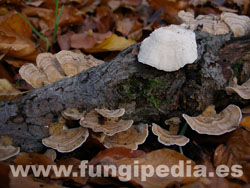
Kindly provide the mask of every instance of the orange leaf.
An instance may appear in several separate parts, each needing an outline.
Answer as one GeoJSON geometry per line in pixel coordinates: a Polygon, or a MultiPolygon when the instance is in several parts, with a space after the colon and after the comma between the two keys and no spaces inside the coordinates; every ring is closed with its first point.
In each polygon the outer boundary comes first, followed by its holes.
{"type": "Polygon", "coordinates": [[[132,45],[136,43],[137,42],[126,38],[117,36],[116,34],[112,34],[112,35],[101,43],[96,46],[95,47],[90,49],[86,49],[87,52],[94,53],[98,52],[113,51],[118,51],[123,50],[132,45]]]}
{"type": "Polygon", "coordinates": [[[249,131],[250,131],[250,116],[246,116],[248,117],[243,118],[240,124],[244,127],[249,131]]]}

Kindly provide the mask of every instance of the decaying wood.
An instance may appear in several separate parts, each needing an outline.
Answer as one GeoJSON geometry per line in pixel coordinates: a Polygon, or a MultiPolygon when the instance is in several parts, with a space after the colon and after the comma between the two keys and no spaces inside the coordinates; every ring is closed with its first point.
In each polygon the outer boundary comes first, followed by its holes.
{"type": "Polygon", "coordinates": [[[178,71],[168,73],[137,62],[137,55],[140,44],[137,44],[123,51],[113,60],[97,67],[90,69],[70,78],[65,78],[55,83],[39,89],[34,89],[24,96],[14,100],[0,103],[0,135],[8,135],[14,139],[15,145],[19,145],[23,151],[40,151],[45,148],[41,143],[41,139],[48,136],[48,127],[52,122],[56,122],[62,111],[69,107],[76,107],[82,110],[89,110],[96,107],[106,107],[112,109],[120,107],[126,108],[125,118],[132,118],[136,123],[141,122],[148,122],[146,123],[158,122],[174,116],[180,116],[184,113],[191,115],[195,115],[199,113],[211,104],[215,104],[218,110],[220,110],[231,103],[244,106],[250,103],[246,100],[242,100],[237,95],[227,96],[224,90],[226,86],[232,83],[233,74],[237,74],[239,83],[246,81],[250,75],[250,40],[248,39],[227,43],[231,38],[230,34],[222,36],[212,36],[202,33],[197,33],[197,38],[199,57],[195,64],[188,65],[178,71]]]}

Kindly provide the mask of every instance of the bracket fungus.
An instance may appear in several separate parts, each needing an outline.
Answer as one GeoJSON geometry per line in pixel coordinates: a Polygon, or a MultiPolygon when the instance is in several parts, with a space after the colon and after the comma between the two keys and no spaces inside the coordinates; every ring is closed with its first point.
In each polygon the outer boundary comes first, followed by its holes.
{"type": "Polygon", "coordinates": [[[158,136],[158,141],[164,145],[168,146],[173,145],[183,146],[187,144],[189,142],[189,138],[186,137],[182,135],[173,134],[169,133],[171,132],[162,128],[158,125],[154,123],[153,122],[152,131],[154,135],[158,136]]]}
{"type": "Polygon", "coordinates": [[[45,155],[53,161],[55,161],[57,157],[56,151],[53,149],[47,149],[44,154],[45,155]]]}
{"type": "Polygon", "coordinates": [[[95,111],[99,114],[106,118],[118,118],[124,115],[125,111],[125,109],[123,108],[118,109],[114,110],[102,109],[97,109],[96,107],[95,111]]]}
{"type": "Polygon", "coordinates": [[[55,131],[50,137],[42,139],[42,143],[47,147],[53,148],[54,149],[61,153],[70,152],[76,149],[82,145],[85,142],[89,135],[88,129],[82,127],[78,127],[78,128],[67,129],[63,129],[59,131],[55,131]]]}
{"type": "Polygon", "coordinates": [[[209,33],[213,35],[219,35],[228,33],[231,31],[233,32],[235,37],[237,37],[245,35],[250,32],[250,18],[246,16],[238,15],[234,13],[224,12],[219,16],[213,15],[212,14],[206,15],[200,15],[195,18],[193,14],[182,10],[182,11],[178,12],[178,17],[180,17],[185,24],[192,30],[196,30],[198,27],[202,26],[202,31],[205,32],[209,33]]]}
{"type": "Polygon", "coordinates": [[[79,109],[73,108],[68,108],[61,113],[64,118],[70,120],[79,120],[84,116],[85,112],[82,112],[82,113],[77,110],[79,109]]]}
{"type": "Polygon", "coordinates": [[[58,65],[56,60],[52,54],[50,53],[39,53],[36,59],[37,67],[44,71],[45,75],[46,74],[49,81],[50,82],[52,83],[57,81],[63,78],[64,76],[64,74],[60,70],[59,65],[58,65]]]}
{"type": "Polygon", "coordinates": [[[193,14],[189,12],[186,12],[183,10],[178,13],[178,17],[180,17],[185,24],[192,30],[194,31],[195,30],[199,27],[202,26],[202,27],[201,31],[209,33],[213,35],[222,35],[230,32],[230,30],[226,23],[225,23],[219,19],[216,15],[208,14],[210,15],[200,15],[195,18],[193,14]]]}
{"type": "Polygon", "coordinates": [[[28,63],[24,65],[19,69],[19,73],[22,78],[29,84],[33,87],[35,88],[39,88],[46,84],[50,83],[49,82],[46,75],[34,65],[30,63],[28,63]]]}
{"type": "Polygon", "coordinates": [[[191,117],[183,113],[183,117],[187,122],[191,128],[200,134],[217,135],[221,135],[225,133],[230,132],[234,130],[239,126],[242,116],[241,111],[239,107],[231,104],[232,105],[227,106],[223,111],[218,114],[216,113],[214,105],[208,106],[206,110],[200,115],[196,117],[191,117]]]}
{"type": "Polygon", "coordinates": [[[16,154],[20,153],[20,147],[16,147],[12,146],[12,139],[6,136],[2,137],[1,136],[0,143],[0,161],[3,161],[8,159],[12,157],[18,155],[16,154]]]}
{"type": "Polygon", "coordinates": [[[236,81],[234,86],[232,87],[226,87],[226,90],[227,94],[237,93],[241,98],[246,99],[250,99],[250,80],[249,78],[246,82],[241,85],[238,85],[237,82],[238,81],[236,81]]]}
{"type": "Polygon", "coordinates": [[[235,37],[237,37],[245,35],[250,32],[250,18],[248,16],[233,14],[235,13],[223,12],[221,15],[221,20],[223,20],[230,28],[234,34],[235,37]]]}
{"type": "Polygon", "coordinates": [[[132,125],[133,124],[133,120],[119,120],[119,117],[123,115],[123,110],[117,109],[119,110],[115,110],[99,109],[95,109],[86,114],[84,118],[83,116],[80,121],[80,125],[86,128],[90,128],[91,129],[95,132],[103,132],[105,135],[112,136],[117,133],[128,130],[132,125]]]}
{"type": "Polygon", "coordinates": [[[138,57],[139,62],[149,65],[156,68],[160,70],[169,71],[169,72],[178,70],[183,67],[187,64],[193,63],[198,57],[197,46],[195,37],[195,33],[192,31],[176,25],[171,25],[166,27],[162,27],[152,32],[148,38],[144,39],[141,45],[138,57]]]}
{"type": "Polygon", "coordinates": [[[46,84],[52,83],[57,81],[67,76],[72,76],[77,74],[92,67],[97,66],[104,63],[104,61],[99,60],[90,55],[85,55],[80,53],[76,53],[69,51],[63,50],[54,55],[50,53],[40,53],[37,57],[36,61],[37,67],[30,63],[25,64],[20,68],[19,72],[22,78],[28,82],[31,86],[35,88],[39,88],[46,84]]]}
{"type": "Polygon", "coordinates": [[[169,130],[170,134],[175,134],[176,136],[179,130],[179,125],[181,122],[180,118],[178,117],[173,117],[169,119],[164,122],[166,125],[169,125],[169,130]]]}
{"type": "Polygon", "coordinates": [[[138,124],[140,125],[135,125],[131,126],[128,130],[118,133],[112,136],[106,136],[103,143],[106,148],[117,147],[123,147],[134,150],[137,150],[139,144],[143,144],[145,141],[149,133],[148,132],[148,125],[146,124],[138,124]]]}

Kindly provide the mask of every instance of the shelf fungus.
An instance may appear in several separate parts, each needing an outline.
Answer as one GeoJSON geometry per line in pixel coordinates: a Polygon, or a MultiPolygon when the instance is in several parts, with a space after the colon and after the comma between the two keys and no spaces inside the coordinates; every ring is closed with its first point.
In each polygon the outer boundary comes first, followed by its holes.
{"type": "Polygon", "coordinates": [[[183,146],[187,144],[189,142],[189,138],[185,137],[186,136],[174,134],[167,130],[162,128],[158,125],[154,123],[153,122],[152,131],[154,135],[158,136],[158,141],[164,145],[168,146],[173,145],[183,146]]]}
{"type": "Polygon", "coordinates": [[[68,120],[79,120],[84,116],[85,112],[79,112],[78,109],[74,108],[68,108],[61,113],[64,118],[68,120]]]}
{"type": "Polygon", "coordinates": [[[164,122],[166,125],[169,125],[169,130],[170,134],[174,135],[175,134],[176,136],[179,130],[179,126],[181,122],[180,118],[178,117],[173,117],[169,119],[164,122]]]}
{"type": "Polygon", "coordinates": [[[235,37],[237,37],[245,35],[250,32],[250,18],[248,16],[240,15],[234,14],[236,13],[223,12],[221,15],[221,20],[223,20],[230,28],[234,34],[235,37]]]}
{"type": "Polygon", "coordinates": [[[138,145],[143,144],[145,141],[148,135],[148,125],[146,124],[138,124],[140,125],[135,125],[131,126],[128,130],[118,133],[112,136],[106,136],[103,143],[106,148],[119,147],[124,147],[129,149],[136,150],[138,147],[138,145]]]}
{"type": "Polygon", "coordinates": [[[78,127],[78,128],[67,129],[63,129],[55,131],[53,133],[51,136],[42,140],[43,145],[44,145],[47,147],[53,148],[59,152],[63,153],[70,152],[76,149],[82,145],[85,142],[89,135],[88,129],[82,127],[78,127]]]}
{"type": "Polygon", "coordinates": [[[149,37],[142,42],[138,56],[138,61],[156,68],[160,70],[168,71],[169,72],[178,70],[188,64],[194,63],[198,56],[197,47],[195,36],[195,33],[192,31],[176,25],[172,25],[160,28],[151,33],[149,37]]]}
{"type": "Polygon", "coordinates": [[[233,87],[226,87],[226,90],[227,94],[237,93],[241,98],[246,99],[250,99],[250,80],[249,78],[246,82],[241,85],[239,85],[238,86],[237,81],[235,83],[233,87]]]}
{"type": "Polygon", "coordinates": [[[22,78],[28,82],[31,86],[35,88],[39,88],[46,84],[52,83],[57,81],[67,76],[73,76],[79,73],[92,67],[97,66],[104,63],[104,61],[99,60],[90,55],[85,55],[80,53],[76,53],[69,51],[63,50],[54,55],[50,53],[40,53],[37,57],[36,62],[37,66],[30,63],[24,65],[20,68],[19,72],[22,78]]]}
{"type": "Polygon", "coordinates": [[[8,159],[12,157],[18,155],[16,154],[20,153],[20,149],[21,148],[12,146],[12,139],[6,136],[2,136],[4,137],[1,137],[0,142],[0,161],[3,161],[8,159]]]}
{"type": "Polygon", "coordinates": [[[83,127],[92,129],[95,132],[103,132],[105,135],[112,136],[117,133],[128,130],[132,125],[133,124],[133,120],[122,120],[118,119],[124,114],[123,109],[112,110],[102,109],[95,109],[86,114],[85,117],[81,117],[80,123],[83,127]]]}
{"type": "Polygon", "coordinates": [[[182,115],[192,129],[201,134],[214,135],[221,135],[225,133],[230,132],[234,130],[239,126],[242,116],[241,111],[239,107],[231,104],[231,105],[227,106],[223,111],[218,114],[216,113],[214,105],[208,106],[206,110],[200,115],[196,117],[191,117],[185,114],[182,115]]]}
{"type": "Polygon", "coordinates": [[[44,71],[45,75],[46,74],[49,81],[50,82],[52,83],[57,81],[63,78],[64,77],[64,73],[61,71],[56,59],[51,53],[40,53],[37,57],[36,59],[37,67],[44,71]]]}
{"type": "Polygon", "coordinates": [[[19,73],[22,78],[29,84],[33,87],[35,88],[39,88],[43,86],[44,85],[48,84],[49,82],[46,75],[33,64],[29,63],[28,63],[24,65],[19,69],[19,73]]]}
{"type": "Polygon", "coordinates": [[[226,23],[225,23],[219,19],[216,15],[208,14],[210,15],[200,15],[195,18],[194,19],[194,15],[192,13],[186,12],[182,10],[178,13],[178,17],[180,17],[185,24],[193,31],[200,27],[202,32],[206,32],[211,34],[214,35],[222,35],[230,32],[230,30],[226,23]]]}
{"type": "Polygon", "coordinates": [[[55,161],[57,157],[56,151],[53,149],[47,149],[44,154],[46,156],[52,160],[53,161],[55,161]]]}

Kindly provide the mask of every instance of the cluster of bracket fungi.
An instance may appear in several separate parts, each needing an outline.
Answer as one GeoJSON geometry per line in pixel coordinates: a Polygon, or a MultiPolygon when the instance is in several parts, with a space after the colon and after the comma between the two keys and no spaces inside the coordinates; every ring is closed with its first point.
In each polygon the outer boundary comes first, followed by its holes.
{"type": "Polygon", "coordinates": [[[104,61],[99,60],[90,55],[85,55],[81,53],[75,53],[71,51],[63,50],[54,55],[50,53],[41,53],[37,56],[36,61],[37,66],[31,63],[28,63],[22,66],[19,70],[21,77],[34,88],[39,88],[43,86],[57,81],[65,77],[69,76],[73,76],[79,73],[92,67],[97,66],[104,63],[104,61]]]}
{"type": "MultiPolygon", "coordinates": [[[[231,13],[225,13],[221,15],[221,21],[217,18],[213,16],[200,16],[195,19],[192,15],[180,11],[179,15],[190,28],[173,25],[161,28],[156,30],[147,38],[142,42],[138,56],[138,61],[151,66],[155,68],[169,72],[178,70],[187,64],[194,63],[198,56],[194,30],[205,20],[213,20],[203,24],[203,31],[213,34],[224,34],[231,29],[236,37],[246,34],[250,29],[250,21],[244,17],[240,16],[236,16],[231,13]],[[219,28],[226,26],[227,29],[223,31],[219,28]]],[[[81,126],[76,128],[67,128],[62,122],[51,127],[49,137],[42,140],[43,144],[60,152],[70,152],[81,146],[87,139],[90,136],[96,139],[106,147],[124,147],[136,150],[139,144],[144,143],[149,133],[148,125],[142,123],[137,125],[133,125],[133,120],[124,120],[120,118],[125,114],[125,109],[123,108],[113,110],[96,108],[88,112],[79,112],[78,109],[70,108],[62,112],[63,119],[79,121],[81,126]]],[[[90,56],[67,51],[62,51],[54,55],[47,53],[43,53],[37,56],[37,67],[33,64],[26,64],[20,68],[20,76],[36,89],[46,84],[55,82],[67,76],[72,76],[91,67],[105,63],[90,56]]],[[[192,117],[183,113],[183,117],[191,128],[200,134],[215,135],[220,135],[235,130],[240,124],[242,117],[241,109],[237,106],[232,104],[217,114],[213,105],[209,106],[200,116],[192,117]]],[[[165,125],[169,125],[169,131],[154,123],[151,128],[153,133],[158,136],[158,141],[166,146],[173,145],[183,146],[189,142],[189,138],[182,135],[178,135],[180,120],[177,116],[165,121],[165,125]]],[[[20,148],[12,146],[11,142],[3,136],[0,141],[0,160],[5,160],[19,153],[20,148]]],[[[236,93],[244,99],[250,99],[250,79],[243,84],[239,86],[235,80],[234,85],[225,88],[227,94],[236,93]]],[[[50,158],[55,159],[55,150],[47,150],[46,153],[50,158]]]]}

